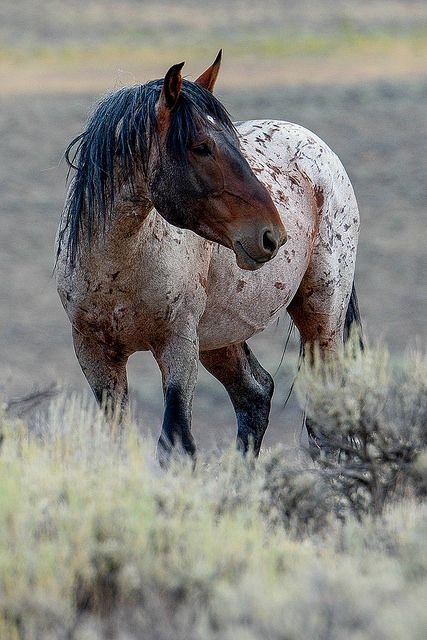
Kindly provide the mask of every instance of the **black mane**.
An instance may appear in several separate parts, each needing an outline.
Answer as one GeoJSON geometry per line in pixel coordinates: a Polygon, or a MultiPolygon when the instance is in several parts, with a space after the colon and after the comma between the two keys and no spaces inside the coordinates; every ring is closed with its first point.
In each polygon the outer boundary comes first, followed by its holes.
{"type": "MultiPolygon", "coordinates": [[[[105,231],[112,214],[117,180],[116,171],[118,167],[121,177],[132,185],[138,172],[146,174],[149,155],[152,144],[158,143],[158,135],[155,108],[164,80],[154,80],[145,84],[123,88],[102,98],[95,108],[83,132],[72,141],[66,150],[65,157],[70,169],[76,170],[65,207],[65,220],[59,236],[58,255],[64,234],[68,228],[67,257],[71,265],[75,265],[84,221],[90,243],[96,224],[105,231]]],[[[211,116],[234,136],[236,132],[225,107],[208,91],[195,83],[183,80],[179,101],[173,112],[166,142],[168,152],[184,161],[188,146],[197,132],[196,120],[207,122],[207,116],[211,116]]]]}

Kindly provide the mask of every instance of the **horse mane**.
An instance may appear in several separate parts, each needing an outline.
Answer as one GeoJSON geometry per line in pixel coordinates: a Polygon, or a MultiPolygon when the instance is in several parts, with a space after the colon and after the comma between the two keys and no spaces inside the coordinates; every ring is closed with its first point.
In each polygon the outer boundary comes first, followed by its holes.
{"type": "MultiPolygon", "coordinates": [[[[60,252],[64,235],[68,229],[67,260],[74,267],[82,237],[83,224],[86,230],[89,247],[96,227],[105,233],[112,216],[119,174],[120,182],[127,181],[133,191],[137,175],[141,173],[146,177],[150,152],[153,144],[159,144],[159,139],[155,107],[161,92],[163,80],[154,80],[142,85],[126,87],[105,96],[98,103],[92,113],[83,132],[71,141],[65,152],[65,158],[69,167],[67,179],[71,171],[75,171],[64,211],[65,220],[59,235],[57,258],[60,252]]],[[[197,132],[197,121],[210,126],[208,115],[237,138],[236,130],[225,107],[210,92],[194,82],[183,80],[181,91],[177,105],[173,111],[166,141],[168,153],[185,162],[187,149],[197,132]]]]}

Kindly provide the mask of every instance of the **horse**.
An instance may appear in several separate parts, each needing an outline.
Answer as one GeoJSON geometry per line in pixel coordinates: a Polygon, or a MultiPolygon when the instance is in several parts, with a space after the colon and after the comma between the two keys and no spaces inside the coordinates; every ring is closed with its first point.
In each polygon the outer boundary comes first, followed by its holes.
{"type": "MultiPolygon", "coordinates": [[[[240,450],[258,455],[268,422],[274,385],[271,375],[260,365],[246,341],[271,324],[285,308],[299,331],[303,350],[317,344],[321,353],[335,352],[347,337],[351,322],[361,322],[353,280],[359,229],[359,213],[352,185],[339,159],[319,137],[299,125],[277,120],[255,120],[232,123],[228,112],[213,93],[221,62],[221,50],[212,65],[194,81],[182,79],[182,63],[170,67],[164,78],[117,90],[101,99],[91,115],[83,132],[69,144],[65,155],[73,175],[58,230],[56,245],[57,290],[72,326],[74,348],[82,370],[100,405],[107,401],[122,424],[128,405],[127,360],[135,351],[151,351],[161,371],[164,396],[164,416],[157,451],[161,464],[167,465],[175,446],[194,457],[197,452],[191,430],[192,402],[199,362],[224,385],[233,405],[237,421],[237,444],[240,450]]],[[[309,435],[316,444],[316,431],[308,426],[309,435]]]]}

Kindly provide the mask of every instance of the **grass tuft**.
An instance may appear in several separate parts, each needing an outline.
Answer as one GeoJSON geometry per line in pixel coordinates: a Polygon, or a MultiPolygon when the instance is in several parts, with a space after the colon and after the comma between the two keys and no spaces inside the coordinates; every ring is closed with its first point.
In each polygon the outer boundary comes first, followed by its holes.
{"type": "Polygon", "coordinates": [[[263,452],[259,460],[243,459],[233,451],[225,452],[219,460],[201,459],[195,472],[187,460],[176,459],[167,474],[158,470],[151,443],[141,437],[134,425],[129,425],[121,442],[113,438],[103,417],[88,398],[58,396],[32,430],[24,421],[1,415],[3,442],[0,457],[0,638],[5,639],[115,638],[233,640],[320,638],[382,638],[393,639],[422,638],[427,622],[425,600],[427,593],[427,536],[425,417],[426,361],[414,355],[396,372],[382,351],[353,352],[304,368],[299,385],[301,395],[310,394],[309,415],[322,422],[325,434],[343,445],[350,435],[358,442],[366,429],[371,466],[359,472],[368,480],[373,468],[387,488],[380,508],[370,506],[371,493],[353,479],[353,492],[366,491],[364,500],[351,500],[349,469],[367,460],[345,455],[339,463],[308,461],[304,452],[277,447],[263,452]],[[399,481],[385,468],[390,462],[380,457],[397,444],[413,447],[409,461],[399,467],[399,481]]]}

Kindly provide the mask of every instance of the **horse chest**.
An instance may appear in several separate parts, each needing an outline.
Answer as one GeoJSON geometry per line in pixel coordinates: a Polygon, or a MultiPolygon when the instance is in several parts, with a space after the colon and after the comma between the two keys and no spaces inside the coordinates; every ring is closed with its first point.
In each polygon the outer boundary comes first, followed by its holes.
{"type": "Polygon", "coordinates": [[[102,287],[97,291],[73,300],[66,308],[74,328],[80,333],[86,336],[95,338],[102,343],[107,344],[112,341],[121,344],[124,350],[130,352],[149,349],[151,343],[160,333],[165,331],[165,325],[173,321],[179,309],[180,294],[165,290],[161,296],[157,293],[155,302],[151,296],[141,296],[137,290],[124,290],[118,285],[107,288],[102,287]]]}
{"type": "Polygon", "coordinates": [[[121,346],[123,351],[129,353],[141,350],[150,350],[153,344],[161,342],[173,326],[186,324],[186,318],[200,317],[205,306],[208,263],[207,254],[201,261],[198,240],[195,247],[180,247],[182,251],[175,251],[172,257],[164,247],[171,243],[164,242],[163,256],[153,255],[153,248],[160,252],[160,245],[148,248],[139,260],[133,260],[132,264],[99,269],[93,260],[90,270],[81,269],[59,287],[61,298],[75,330],[106,345],[112,342],[121,346]]]}

